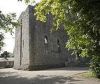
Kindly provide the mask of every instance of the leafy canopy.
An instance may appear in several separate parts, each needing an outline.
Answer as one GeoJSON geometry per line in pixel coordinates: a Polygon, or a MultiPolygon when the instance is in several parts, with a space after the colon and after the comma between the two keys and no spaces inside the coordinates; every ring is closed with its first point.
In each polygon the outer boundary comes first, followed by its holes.
{"type": "Polygon", "coordinates": [[[3,14],[0,10],[0,50],[1,52],[1,48],[2,48],[4,44],[3,40],[4,38],[4,34],[2,33],[5,33],[1,31],[10,32],[12,34],[13,33],[13,29],[17,27],[15,26],[18,26],[18,23],[15,17],[17,16],[13,13],[14,14],[6,14],[8,15],[3,14]]]}
{"type": "Polygon", "coordinates": [[[91,29],[89,21],[90,21],[87,13],[91,10],[87,11],[88,10],[87,8],[85,9],[83,8],[87,2],[86,0],[81,0],[83,1],[79,0],[43,0],[35,7],[36,11],[35,15],[37,16],[37,20],[39,20],[45,22],[46,20],[46,15],[50,13],[52,14],[54,18],[53,19],[53,23],[54,21],[53,25],[55,29],[61,28],[60,27],[60,25],[64,25],[65,30],[69,37],[69,39],[66,46],[67,48],[72,49],[74,54],[80,53],[79,54],[82,56],[89,56],[91,51],[93,51],[93,45],[95,41],[94,40],[90,34],[93,30],[91,29]],[[86,14],[84,13],[87,12],[86,14]]]}
{"type": "Polygon", "coordinates": [[[1,49],[4,44],[3,40],[4,38],[3,34],[4,33],[0,32],[0,52],[1,50],[1,49]]]}

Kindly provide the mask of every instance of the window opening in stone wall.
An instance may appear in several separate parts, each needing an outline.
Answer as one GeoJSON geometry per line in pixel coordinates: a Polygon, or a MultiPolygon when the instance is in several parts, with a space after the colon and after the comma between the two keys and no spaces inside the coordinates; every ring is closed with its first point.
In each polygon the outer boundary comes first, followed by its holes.
{"type": "Polygon", "coordinates": [[[59,39],[57,39],[57,45],[59,54],[61,52],[60,43],[59,39]]]}
{"type": "Polygon", "coordinates": [[[44,38],[44,43],[47,44],[48,44],[48,39],[46,35],[44,38]]]}

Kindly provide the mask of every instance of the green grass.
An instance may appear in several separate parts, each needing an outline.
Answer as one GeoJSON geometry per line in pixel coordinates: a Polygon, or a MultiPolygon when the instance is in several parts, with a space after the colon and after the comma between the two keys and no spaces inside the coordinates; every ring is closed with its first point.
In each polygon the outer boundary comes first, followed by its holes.
{"type": "Polygon", "coordinates": [[[87,72],[86,72],[79,74],[81,76],[87,78],[96,78],[96,76],[93,72],[89,71],[87,72]]]}

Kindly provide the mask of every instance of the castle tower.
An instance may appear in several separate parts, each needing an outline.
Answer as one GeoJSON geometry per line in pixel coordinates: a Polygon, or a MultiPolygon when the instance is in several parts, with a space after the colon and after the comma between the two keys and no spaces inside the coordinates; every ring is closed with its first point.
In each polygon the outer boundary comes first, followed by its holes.
{"type": "Polygon", "coordinates": [[[52,16],[50,15],[47,16],[47,22],[45,23],[41,22],[36,20],[36,18],[33,13],[34,7],[32,6],[28,6],[28,8],[23,12],[22,13],[19,18],[19,22],[21,22],[21,26],[20,24],[19,28],[16,28],[15,41],[15,45],[14,56],[15,54],[14,67],[15,69],[30,70],[43,69],[56,67],[60,67],[65,66],[65,61],[68,60],[69,53],[68,52],[66,48],[65,50],[65,44],[67,40],[66,34],[63,29],[63,27],[61,28],[57,31],[50,32],[50,30],[52,27],[52,16]]]}

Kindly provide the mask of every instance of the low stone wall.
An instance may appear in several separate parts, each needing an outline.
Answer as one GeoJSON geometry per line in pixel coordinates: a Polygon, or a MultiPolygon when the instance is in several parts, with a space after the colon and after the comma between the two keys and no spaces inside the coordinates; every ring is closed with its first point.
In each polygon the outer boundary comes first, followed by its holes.
{"type": "Polygon", "coordinates": [[[0,68],[9,68],[13,67],[14,63],[14,61],[0,61],[0,68]]]}

